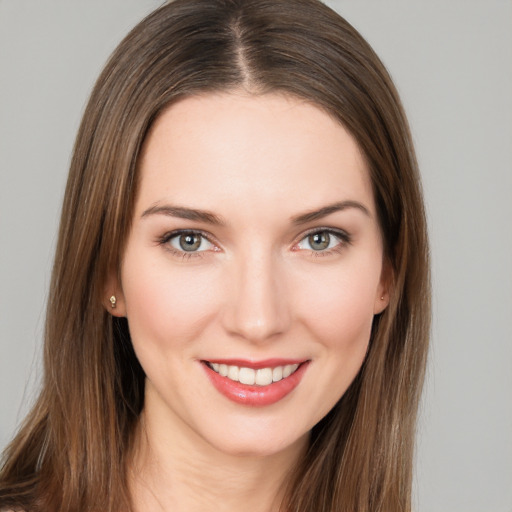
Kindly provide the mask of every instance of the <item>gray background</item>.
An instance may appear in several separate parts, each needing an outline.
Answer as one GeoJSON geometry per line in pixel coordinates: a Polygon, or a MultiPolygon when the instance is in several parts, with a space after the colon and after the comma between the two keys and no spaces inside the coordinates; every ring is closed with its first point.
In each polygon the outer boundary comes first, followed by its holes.
{"type": "MultiPolygon", "coordinates": [[[[432,240],[434,291],[433,343],[419,430],[415,489],[416,509],[421,512],[512,512],[512,163],[512,0],[333,0],[329,2],[368,39],[393,74],[408,112],[422,169],[432,240]]],[[[62,195],[73,141],[87,95],[107,56],[130,27],[161,2],[154,0],[0,0],[0,447],[5,445],[29,406],[40,374],[40,342],[43,328],[44,306],[62,195]]]]}

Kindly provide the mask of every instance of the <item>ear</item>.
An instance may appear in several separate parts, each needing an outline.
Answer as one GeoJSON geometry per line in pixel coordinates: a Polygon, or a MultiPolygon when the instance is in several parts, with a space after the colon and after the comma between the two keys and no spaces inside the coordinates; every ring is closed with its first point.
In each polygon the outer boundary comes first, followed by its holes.
{"type": "Polygon", "coordinates": [[[126,317],[126,307],[125,300],[119,276],[116,271],[111,271],[106,281],[104,289],[102,302],[107,312],[116,317],[126,317]]]}
{"type": "Polygon", "coordinates": [[[381,276],[376,292],[374,303],[374,315],[380,314],[386,309],[389,304],[391,295],[393,288],[393,284],[394,280],[391,265],[387,260],[385,260],[382,267],[381,276]]]}

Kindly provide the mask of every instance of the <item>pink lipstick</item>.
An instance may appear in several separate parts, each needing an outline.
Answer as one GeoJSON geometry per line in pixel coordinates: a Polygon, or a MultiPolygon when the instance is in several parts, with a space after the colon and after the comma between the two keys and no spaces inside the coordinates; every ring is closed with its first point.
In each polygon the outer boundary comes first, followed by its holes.
{"type": "Polygon", "coordinates": [[[216,360],[201,361],[208,377],[217,390],[227,398],[237,403],[254,407],[271,405],[281,400],[295,389],[300,382],[309,364],[309,361],[285,359],[269,359],[256,362],[236,359],[220,359],[216,360]]]}

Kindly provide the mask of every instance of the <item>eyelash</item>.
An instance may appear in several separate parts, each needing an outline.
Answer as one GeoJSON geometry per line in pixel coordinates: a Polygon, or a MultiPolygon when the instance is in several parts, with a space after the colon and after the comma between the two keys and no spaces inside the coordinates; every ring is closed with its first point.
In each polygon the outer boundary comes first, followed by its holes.
{"type": "MultiPolygon", "coordinates": [[[[346,246],[351,244],[351,237],[346,231],[331,228],[322,227],[315,228],[301,235],[300,239],[294,243],[293,248],[295,248],[310,236],[316,234],[325,234],[336,237],[340,241],[335,246],[329,249],[316,251],[313,249],[308,250],[310,257],[325,257],[342,251],[346,246]]],[[[181,251],[174,248],[169,243],[172,239],[184,235],[192,235],[199,236],[211,244],[216,247],[209,234],[199,230],[178,230],[169,232],[158,238],[157,242],[173,255],[185,260],[196,257],[203,257],[206,251],[181,251]]],[[[300,249],[291,249],[297,251],[302,250],[300,249]]]]}
{"type": "Polygon", "coordinates": [[[174,248],[168,243],[174,238],[176,238],[182,235],[191,235],[200,236],[211,244],[215,246],[215,243],[212,241],[210,236],[206,233],[199,230],[177,230],[165,234],[158,239],[158,244],[164,246],[166,250],[170,252],[172,255],[176,256],[185,260],[196,257],[203,257],[205,251],[181,251],[174,248]]]}
{"type": "Polygon", "coordinates": [[[337,238],[340,241],[334,247],[324,250],[317,250],[311,249],[308,251],[310,257],[325,257],[342,252],[346,247],[346,246],[351,244],[352,240],[351,236],[347,232],[343,230],[324,227],[317,227],[303,234],[298,242],[293,245],[296,247],[302,242],[312,235],[324,233],[337,238]]]}

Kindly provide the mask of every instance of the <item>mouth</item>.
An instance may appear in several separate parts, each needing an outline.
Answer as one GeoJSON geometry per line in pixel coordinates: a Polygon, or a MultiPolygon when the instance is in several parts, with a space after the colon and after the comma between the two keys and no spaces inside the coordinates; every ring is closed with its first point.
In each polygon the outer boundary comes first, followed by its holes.
{"type": "Polygon", "coordinates": [[[221,376],[242,384],[253,386],[267,386],[273,383],[278,382],[288,377],[297,371],[300,365],[299,363],[265,367],[256,369],[245,366],[232,365],[223,363],[218,363],[206,361],[205,363],[208,367],[221,376]]]}
{"type": "Polygon", "coordinates": [[[213,386],[223,395],[235,403],[251,406],[264,406],[273,404],[281,400],[295,389],[299,384],[310,362],[309,360],[273,360],[261,361],[256,363],[238,360],[220,360],[214,361],[202,360],[201,362],[213,386]]]}

